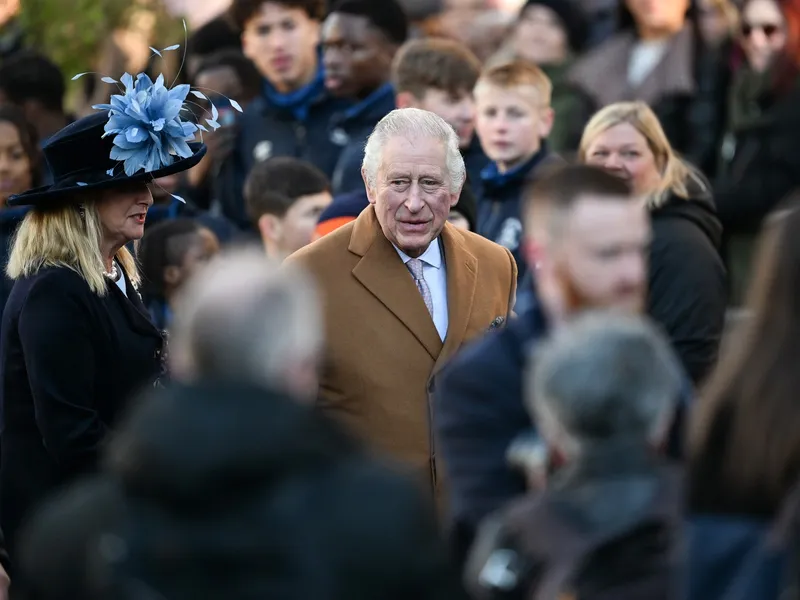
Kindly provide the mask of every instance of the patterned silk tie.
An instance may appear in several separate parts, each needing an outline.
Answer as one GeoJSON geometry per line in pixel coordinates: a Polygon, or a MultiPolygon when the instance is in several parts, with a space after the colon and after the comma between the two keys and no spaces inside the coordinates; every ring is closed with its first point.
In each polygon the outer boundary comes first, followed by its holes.
{"type": "Polygon", "coordinates": [[[433,303],[430,289],[424,277],[423,273],[424,263],[420,259],[412,258],[406,263],[407,268],[409,269],[427,308],[432,318],[433,316],[433,303]]]}

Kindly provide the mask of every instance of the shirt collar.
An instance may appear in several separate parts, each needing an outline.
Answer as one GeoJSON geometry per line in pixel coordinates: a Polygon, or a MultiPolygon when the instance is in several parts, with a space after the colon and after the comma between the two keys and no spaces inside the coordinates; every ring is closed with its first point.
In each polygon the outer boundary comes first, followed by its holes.
{"type": "MultiPolygon", "coordinates": [[[[442,264],[442,257],[440,245],[437,238],[431,243],[422,255],[418,257],[421,261],[430,266],[437,269],[441,268],[442,264]]],[[[411,258],[397,247],[393,245],[395,249],[403,261],[406,265],[411,258]]]]}

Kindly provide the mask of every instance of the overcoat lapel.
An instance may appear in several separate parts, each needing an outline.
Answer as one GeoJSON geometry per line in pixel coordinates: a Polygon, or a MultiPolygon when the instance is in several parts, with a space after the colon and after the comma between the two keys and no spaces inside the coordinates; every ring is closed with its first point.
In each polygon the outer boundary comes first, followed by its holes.
{"type": "Polygon", "coordinates": [[[444,228],[441,234],[447,278],[448,316],[448,330],[441,353],[438,358],[436,368],[442,366],[460,347],[464,340],[472,309],[477,283],[478,262],[476,258],[464,245],[464,238],[460,231],[448,223],[444,228]]]}
{"type": "Polygon", "coordinates": [[[161,338],[161,334],[158,329],[152,322],[148,313],[140,297],[138,292],[134,287],[124,270],[119,266],[125,280],[128,292],[127,296],[120,290],[116,283],[109,281],[109,293],[114,294],[118,294],[124,313],[132,328],[142,334],[149,335],[154,337],[161,338]]]}
{"type": "MultiPolygon", "coordinates": [[[[362,257],[352,272],[354,277],[394,315],[399,319],[418,340],[434,360],[438,359],[442,351],[443,344],[412,277],[396,250],[383,234],[375,216],[373,207],[369,205],[356,220],[350,241],[349,250],[362,257]]],[[[448,274],[448,291],[450,286],[448,274]]],[[[369,318],[368,314],[363,318],[369,318]]]]}

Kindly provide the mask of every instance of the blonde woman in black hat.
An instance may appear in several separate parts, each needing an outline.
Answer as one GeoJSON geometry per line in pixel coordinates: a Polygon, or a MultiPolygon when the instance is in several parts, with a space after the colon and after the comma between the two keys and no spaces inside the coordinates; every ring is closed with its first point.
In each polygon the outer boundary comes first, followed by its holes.
{"type": "Polygon", "coordinates": [[[94,469],[99,450],[131,394],[144,386],[153,385],[162,373],[163,336],[151,322],[136,289],[139,279],[134,260],[125,245],[142,237],[146,215],[153,201],[148,185],[157,178],[188,169],[201,159],[206,149],[200,144],[189,144],[198,126],[180,119],[188,87],[165,88],[161,77],[154,83],[142,74],[135,80],[128,74],[121,79],[125,89],[99,112],[69,125],[50,139],[43,150],[55,183],[9,198],[9,206],[31,206],[13,239],[7,273],[15,282],[4,312],[0,334],[0,403],[2,427],[0,438],[0,522],[12,551],[18,526],[42,498],[53,490],[94,469]]]}

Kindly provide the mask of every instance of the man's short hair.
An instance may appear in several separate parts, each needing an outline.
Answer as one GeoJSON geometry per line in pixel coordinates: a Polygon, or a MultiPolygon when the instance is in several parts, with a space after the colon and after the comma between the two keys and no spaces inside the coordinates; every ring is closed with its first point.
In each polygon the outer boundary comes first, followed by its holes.
{"type": "Polygon", "coordinates": [[[310,163],[291,157],[274,157],[254,165],[245,183],[244,194],[248,214],[252,222],[257,222],[265,213],[282,217],[299,198],[331,191],[330,182],[323,172],[310,163]]]}
{"type": "Polygon", "coordinates": [[[277,4],[289,8],[295,8],[304,10],[310,19],[321,21],[324,17],[325,13],[325,0],[233,0],[229,10],[232,19],[240,31],[245,29],[248,22],[260,11],[262,6],[267,3],[277,4]]]}
{"type": "Polygon", "coordinates": [[[634,199],[631,188],[628,182],[596,166],[579,164],[558,167],[545,173],[526,188],[523,193],[523,213],[527,218],[539,218],[531,215],[537,212],[547,216],[540,217],[552,222],[569,212],[578,201],[588,196],[599,199],[634,199]]]}
{"type": "Polygon", "coordinates": [[[34,51],[29,50],[20,52],[2,63],[0,67],[0,89],[13,104],[22,105],[25,101],[34,100],[40,102],[46,109],[56,112],[63,112],[63,101],[65,93],[65,84],[63,74],[59,67],[44,55],[34,51]]]}
{"type": "Polygon", "coordinates": [[[507,90],[518,87],[527,86],[532,87],[536,90],[539,97],[539,102],[544,106],[550,106],[552,91],[552,83],[546,74],[538,66],[523,60],[515,60],[486,68],[480,75],[476,85],[476,90],[485,84],[507,90]]]}
{"type": "Polygon", "coordinates": [[[260,249],[249,248],[228,252],[205,265],[180,291],[171,334],[171,360],[180,377],[200,377],[281,386],[289,368],[298,361],[314,360],[322,347],[323,324],[317,289],[313,281],[304,271],[281,265],[266,258],[260,249]]]}
{"type": "Polygon", "coordinates": [[[557,330],[550,339],[538,346],[532,358],[532,369],[528,371],[529,385],[526,403],[545,422],[551,419],[576,444],[606,442],[622,439],[650,441],[666,432],[666,426],[680,395],[683,382],[682,370],[667,339],[646,317],[623,315],[608,311],[596,311],[578,317],[557,330]]]}
{"type": "Polygon", "coordinates": [[[262,82],[262,76],[252,61],[243,54],[240,48],[223,50],[204,57],[196,69],[193,75],[195,79],[203,72],[217,68],[227,67],[233,70],[237,76],[242,86],[243,95],[244,99],[251,99],[260,93],[262,82]]]}
{"type": "Polygon", "coordinates": [[[371,25],[383,33],[389,42],[398,45],[404,44],[408,37],[408,19],[402,7],[394,0],[339,0],[333,4],[330,12],[346,14],[363,17],[369,21],[371,25]]]}
{"type": "Polygon", "coordinates": [[[194,31],[187,41],[187,54],[198,56],[207,56],[223,50],[234,49],[241,50],[241,37],[231,19],[224,15],[211,20],[194,31]]]}
{"type": "Polygon", "coordinates": [[[431,38],[409,41],[401,47],[395,57],[392,68],[392,80],[396,93],[407,92],[419,99],[423,98],[429,89],[441,90],[455,96],[472,92],[480,74],[481,64],[479,60],[464,44],[451,40],[431,38]]]}

